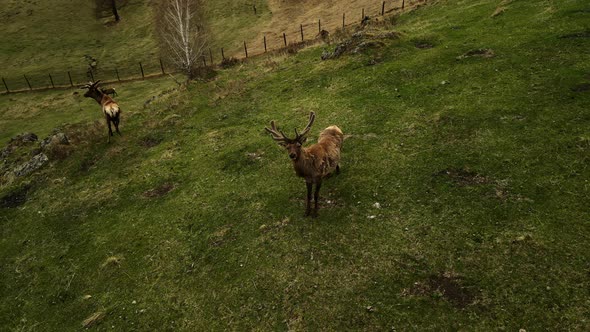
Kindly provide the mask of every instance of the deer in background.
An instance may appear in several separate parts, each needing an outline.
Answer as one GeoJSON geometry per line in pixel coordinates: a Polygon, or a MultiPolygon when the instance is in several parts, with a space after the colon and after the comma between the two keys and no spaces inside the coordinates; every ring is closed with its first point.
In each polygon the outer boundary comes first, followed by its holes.
{"type": "Polygon", "coordinates": [[[103,93],[108,95],[112,97],[116,97],[118,95],[115,88],[113,87],[111,88],[100,88],[100,89],[103,93]]]}
{"type": "Polygon", "coordinates": [[[343,133],[340,128],[334,125],[328,127],[321,132],[317,143],[309,147],[302,147],[305,141],[315,119],[315,113],[310,111],[309,121],[304,130],[299,134],[295,128],[295,138],[289,138],[281,131],[276,128],[274,121],[271,121],[271,129],[265,127],[265,130],[271,134],[273,139],[280,145],[285,147],[292,162],[297,176],[305,179],[307,190],[307,195],[305,216],[309,216],[316,217],[318,213],[318,205],[319,193],[323,179],[329,176],[334,172],[339,173],[340,169],[339,165],[341,148],[344,137],[343,133]],[[314,202],[314,209],[312,213],[311,209],[311,202],[312,188],[315,183],[314,202]]]}
{"type": "Polygon", "coordinates": [[[114,125],[117,133],[120,135],[119,126],[121,110],[119,106],[111,97],[106,94],[100,89],[97,87],[100,80],[95,82],[91,82],[80,88],[89,90],[84,94],[84,97],[93,98],[100,104],[108,126],[109,132],[108,139],[108,143],[110,143],[110,138],[113,134],[111,126],[111,121],[114,125]]]}

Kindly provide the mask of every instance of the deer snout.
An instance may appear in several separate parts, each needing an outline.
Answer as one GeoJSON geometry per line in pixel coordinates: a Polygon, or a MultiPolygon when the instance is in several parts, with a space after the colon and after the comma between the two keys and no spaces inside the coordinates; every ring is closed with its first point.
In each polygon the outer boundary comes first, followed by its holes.
{"type": "Polygon", "coordinates": [[[296,159],[297,155],[296,153],[290,153],[289,156],[291,160],[292,158],[292,160],[296,159]]]}

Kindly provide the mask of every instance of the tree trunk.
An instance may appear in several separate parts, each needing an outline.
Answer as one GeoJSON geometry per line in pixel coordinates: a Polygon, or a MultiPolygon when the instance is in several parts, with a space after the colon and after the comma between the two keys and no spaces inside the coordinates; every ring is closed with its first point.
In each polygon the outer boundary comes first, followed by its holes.
{"type": "Polygon", "coordinates": [[[120,17],[117,10],[116,4],[116,0],[111,0],[111,6],[114,17],[115,15],[115,19],[118,23],[120,21],[120,17]]]}

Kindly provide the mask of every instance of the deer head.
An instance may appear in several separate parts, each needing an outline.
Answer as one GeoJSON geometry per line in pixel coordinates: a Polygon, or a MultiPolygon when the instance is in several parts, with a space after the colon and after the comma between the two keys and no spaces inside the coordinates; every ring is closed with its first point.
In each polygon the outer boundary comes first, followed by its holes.
{"type": "Polygon", "coordinates": [[[265,127],[265,130],[271,134],[273,139],[278,142],[278,144],[286,148],[288,152],[290,159],[294,161],[298,160],[301,153],[301,149],[303,144],[306,140],[308,134],[315,119],[315,113],[310,111],[309,121],[307,125],[304,130],[300,134],[295,128],[295,138],[292,139],[287,137],[282,131],[276,128],[275,121],[271,121],[271,129],[265,127]]]}
{"type": "Polygon", "coordinates": [[[99,79],[98,81],[94,82],[90,82],[87,84],[81,87],[81,89],[87,89],[86,94],[85,92],[84,97],[87,97],[96,99],[100,103],[99,99],[101,98],[103,93],[98,89],[98,85],[100,81],[99,79]]]}

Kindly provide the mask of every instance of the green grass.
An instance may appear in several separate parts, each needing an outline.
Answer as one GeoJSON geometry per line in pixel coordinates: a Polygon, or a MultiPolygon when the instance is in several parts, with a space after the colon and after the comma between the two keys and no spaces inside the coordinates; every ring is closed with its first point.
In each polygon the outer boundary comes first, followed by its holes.
{"type": "MultiPolygon", "coordinates": [[[[169,80],[129,83],[119,99],[125,110],[121,128],[123,135],[106,144],[103,130],[89,133],[66,160],[55,161],[31,177],[1,188],[0,198],[25,184],[31,185],[25,205],[12,209],[0,208],[0,326],[7,330],[76,330],[92,313],[105,312],[95,330],[454,330],[586,330],[590,327],[588,226],[590,134],[589,91],[575,91],[590,80],[589,38],[558,38],[588,30],[588,6],[580,1],[538,1],[511,1],[502,15],[491,17],[498,3],[489,1],[442,1],[401,16],[395,29],[403,33],[401,40],[388,40],[385,47],[321,62],[322,46],[302,51],[294,57],[266,57],[220,72],[214,81],[195,83],[144,108],[146,98],[173,85],[169,80]],[[318,114],[311,138],[327,125],[338,124],[349,137],[343,145],[342,174],[324,181],[319,218],[303,218],[305,186],[294,174],[286,155],[262,129],[273,118],[285,130],[303,126],[310,110],[318,114]],[[494,50],[494,58],[456,58],[480,47],[494,50]],[[149,197],[152,192],[172,185],[173,189],[160,197],[149,197]],[[417,49],[416,41],[433,43],[433,49],[417,49]],[[161,141],[157,146],[145,147],[146,140],[161,141]]],[[[70,112],[82,112],[69,92],[18,95],[19,104],[2,95],[2,119],[12,118],[22,103],[38,110],[28,118],[3,125],[3,141],[12,134],[4,134],[4,128],[51,130],[43,106],[70,112]]],[[[55,123],[98,118],[97,106],[87,99],[80,102],[89,114],[50,118],[55,123]]]]}
{"type": "Polygon", "coordinates": [[[26,74],[34,87],[50,85],[48,75],[52,74],[56,85],[69,84],[66,71],[71,71],[74,81],[79,82],[87,81],[85,73],[89,63],[84,56],[89,55],[97,59],[99,69],[107,71],[110,78],[116,77],[112,72],[116,65],[124,76],[127,70],[134,69],[134,76],[139,76],[138,61],[157,65],[159,54],[154,37],[151,6],[145,1],[131,1],[120,10],[121,21],[113,26],[113,18],[96,19],[93,1],[29,1],[1,0],[0,5],[0,12],[3,22],[0,28],[0,61],[3,65],[0,74],[6,79],[10,89],[14,90],[28,87],[22,75],[26,74]]]}
{"type": "MultiPolygon", "coordinates": [[[[55,85],[69,85],[68,70],[75,84],[89,80],[86,73],[89,62],[84,56],[88,55],[98,60],[96,79],[103,79],[113,80],[117,79],[115,67],[122,78],[140,77],[139,61],[143,65],[146,73],[159,73],[160,69],[158,44],[153,26],[153,18],[154,12],[149,1],[129,1],[119,9],[122,20],[115,25],[113,17],[108,17],[97,19],[93,1],[30,1],[0,0],[0,13],[3,23],[0,27],[0,61],[3,65],[0,71],[0,76],[4,78],[10,90],[29,89],[24,74],[34,88],[51,86],[50,74],[55,85]]],[[[248,4],[232,1],[205,2],[205,14],[209,28],[210,45],[216,63],[220,62],[221,58],[220,48],[224,47],[226,56],[241,54],[244,40],[249,40],[255,36],[258,28],[271,17],[265,1],[255,1],[248,4]],[[257,15],[253,14],[252,3],[257,5],[257,15]]],[[[167,71],[171,70],[171,64],[165,63],[167,71]]]]}

